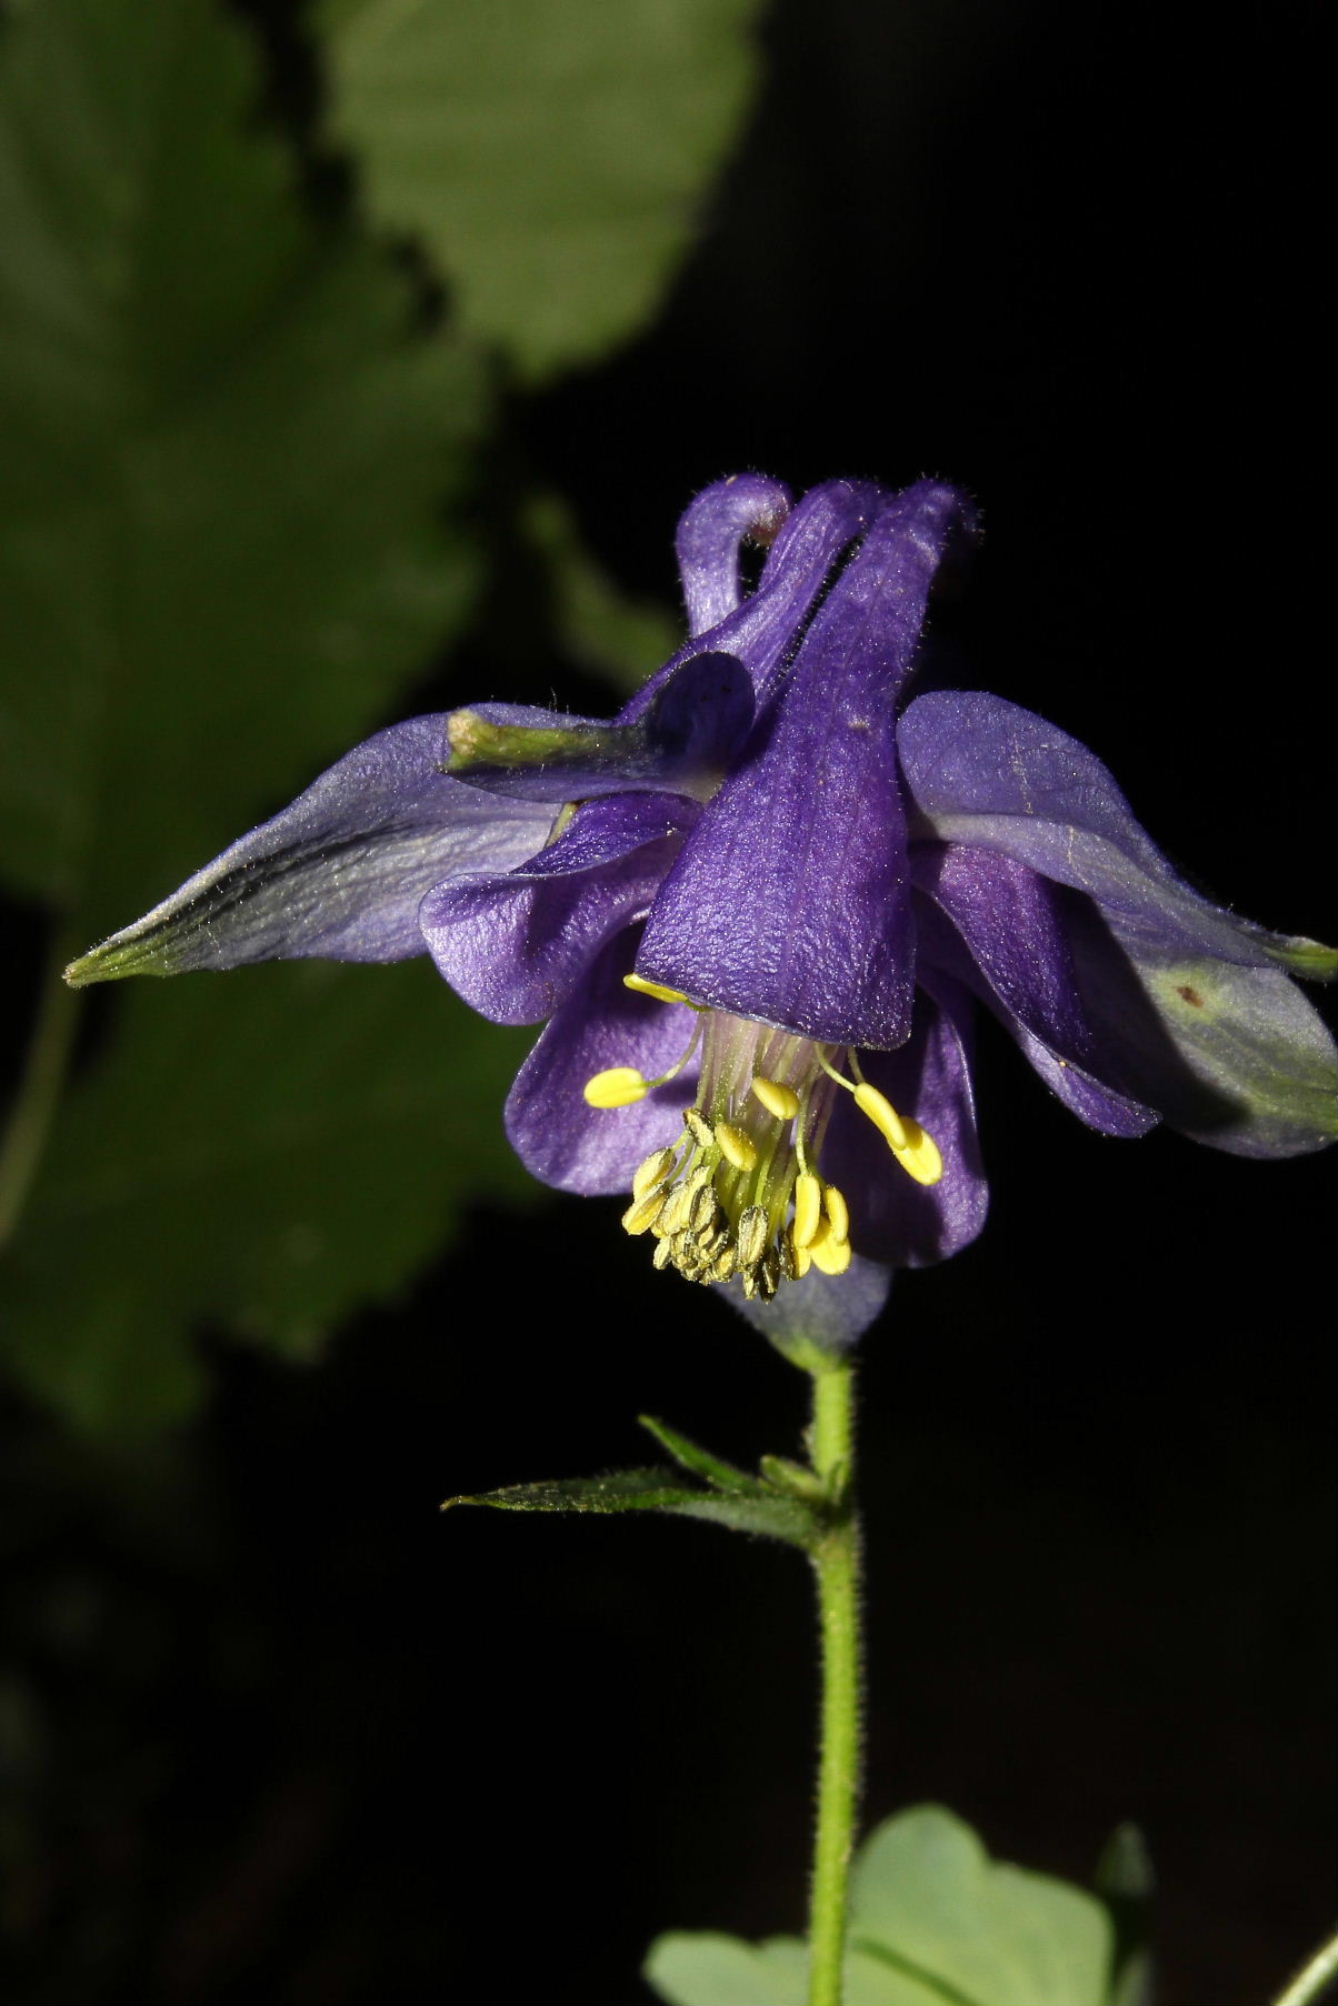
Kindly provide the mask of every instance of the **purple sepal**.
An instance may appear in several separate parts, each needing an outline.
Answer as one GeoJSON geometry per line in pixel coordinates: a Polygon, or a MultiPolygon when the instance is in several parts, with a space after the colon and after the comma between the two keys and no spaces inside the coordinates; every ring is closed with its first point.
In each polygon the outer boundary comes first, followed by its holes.
{"type": "Polygon", "coordinates": [[[939,840],[998,849],[1039,873],[1088,894],[1119,922],[1125,937],[1156,953],[1205,955],[1246,966],[1294,965],[1309,973],[1316,944],[1269,932],[1216,907],[1184,882],[1140,826],[1108,770],[1086,747],[1045,720],[1003,699],[977,692],[931,692],[911,701],[900,720],[899,745],[902,769],[911,804],[939,840]]]}
{"type": "Polygon", "coordinates": [[[76,983],[134,974],[171,974],[194,969],[222,969],[271,959],[319,957],[352,961],[394,961],[426,951],[417,921],[419,902],[429,888],[456,873],[473,869],[508,870],[543,846],[553,811],[542,803],[495,801],[439,772],[445,718],[427,715],[381,731],[331,767],[283,811],[236,842],[157,907],[76,962],[68,978],[76,983]]]}
{"type": "Polygon", "coordinates": [[[747,1298],[738,1282],[712,1285],[732,1306],[783,1352],[801,1353],[806,1345],[837,1355],[849,1349],[879,1316],[888,1298],[892,1280],[891,1268],[856,1255],[844,1275],[829,1278],[813,1268],[802,1279],[786,1282],[770,1302],[747,1298]]]}
{"type": "Polygon", "coordinates": [[[705,812],[657,896],[638,963],[642,974],[739,1016],[777,1023],[824,1041],[892,1049],[909,1035],[916,974],[905,819],[897,773],[895,705],[917,647],[930,585],[943,548],[963,523],[963,503],[955,490],[926,481],[889,501],[820,609],[775,702],[760,715],[739,762],[705,812]]]}
{"type": "Polygon", "coordinates": [[[1036,1070],[1082,1121],[1106,1134],[1130,1137],[1146,1133],[1158,1121],[1158,1113],[1112,1088],[1110,1080],[1120,1078],[1119,1054],[1097,1035],[1077,986],[1065,919],[1075,895],[1002,853],[970,845],[913,844],[911,869],[922,897],[918,905],[920,948],[926,962],[951,974],[978,995],[1009,1029],[1036,1070]]]}
{"type": "Polygon", "coordinates": [[[790,510],[792,498],[784,484],[760,474],[743,474],[719,480],[696,497],[680,519],[676,539],[676,550],[690,633],[695,639],[737,610],[742,597],[739,561],[740,545],[751,536],[770,544],[790,510]]]}
{"type": "Polygon", "coordinates": [[[886,1095],[900,1114],[913,1116],[934,1138],[943,1156],[943,1177],[933,1186],[918,1185],[902,1168],[877,1130],[848,1095],[840,1095],[822,1151],[821,1173],[843,1191],[850,1206],[852,1246],[860,1253],[897,1266],[916,1267],[946,1259],[976,1238],[986,1222],[988,1191],[977,1135],[971,1078],[972,1008],[969,996],[946,978],[936,978],[936,996],[918,995],[911,1039],[897,1052],[860,1055],[866,1079],[886,1095]]]}
{"type": "Polygon", "coordinates": [[[554,1013],[608,940],[647,909],[686,828],[697,815],[695,804],[670,795],[625,793],[583,804],[562,836],[513,872],[452,879],[426,895],[419,910],[419,926],[439,971],[468,1004],[493,1021],[511,1024],[535,1023],[554,1013]]]}
{"type": "Polygon", "coordinates": [[[589,1196],[629,1192],[635,1169],[650,1152],[673,1142],[682,1132],[682,1110],[693,1101],[697,1080],[696,1062],[640,1103],[614,1110],[593,1109],[584,1101],[583,1086],[597,1071],[630,1064],[655,1079],[675,1064],[689,1045],[695,1024],[693,1013],[683,1005],[666,1005],[625,987],[622,977],[632,969],[638,933],[628,928],[607,945],[579,990],[554,1015],[521,1068],[506,1103],[506,1127],[512,1146],[534,1176],[557,1188],[589,1196]]]}
{"type": "Polygon", "coordinates": [[[742,665],[730,654],[710,649],[681,660],[659,686],[655,698],[635,719],[594,720],[526,706],[486,703],[470,706],[467,715],[520,734],[518,754],[527,735],[536,734],[536,752],[511,764],[470,763],[451,772],[463,784],[490,794],[555,804],[636,789],[688,795],[712,793],[747,734],[753,718],[753,687],[742,665]]]}

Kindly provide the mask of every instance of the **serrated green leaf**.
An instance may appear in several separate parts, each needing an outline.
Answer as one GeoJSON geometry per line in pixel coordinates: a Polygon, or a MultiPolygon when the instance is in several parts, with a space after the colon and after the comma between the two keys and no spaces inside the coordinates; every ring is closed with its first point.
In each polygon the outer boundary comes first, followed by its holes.
{"type": "Polygon", "coordinates": [[[765,1495],[764,1487],[747,1473],[699,1446],[681,1433],[654,1417],[642,1415],[638,1417],[639,1424],[649,1432],[681,1466],[700,1476],[713,1487],[728,1493],[749,1496],[765,1495]]]}
{"type": "Polygon", "coordinates": [[[304,964],[126,988],[118,1038],[70,1098],[20,1236],[0,1277],[0,1332],[13,1369],[28,1387],[87,1430],[132,1431],[182,1419],[200,1393],[200,1369],[188,1332],[201,1319],[236,1330],[293,1358],[308,1357],[353,1306],[395,1298],[416,1269],[446,1244],[469,1204],[481,1196],[523,1198],[532,1188],[504,1140],[500,1105],[530,1033],[502,1030],[473,1016],[423,961],[386,969],[304,964]]]}
{"type": "Polygon", "coordinates": [[[861,1850],[852,1881],[851,1947],[874,1957],[883,1955],[963,2006],[1105,2006],[1113,1933],[1104,1907],[1088,1893],[1062,1881],[990,1859],[976,1833],[950,1812],[932,1805],[910,1809],[879,1826],[861,1850]]]}
{"type": "Polygon", "coordinates": [[[598,356],[649,318],[690,237],[706,187],[722,161],[747,104],[755,68],[751,31],[759,11],[757,0],[622,0],[499,0],[477,8],[447,0],[325,0],[334,137],[353,149],[373,216],[394,230],[420,234],[457,292],[466,329],[504,346],[528,380],[598,356]]]}
{"type": "Polygon", "coordinates": [[[730,1496],[687,1487],[669,1470],[650,1468],[612,1472],[592,1478],[560,1479],[505,1487],[485,1493],[449,1499],[446,1506],[475,1505],[519,1512],[619,1514],[637,1511],[654,1511],[698,1519],[744,1533],[773,1538],[806,1548],[816,1531],[811,1515],[789,1500],[730,1496]]]}
{"type": "Polygon", "coordinates": [[[258,124],[259,77],[245,31],[210,0],[46,0],[10,20],[0,38],[0,601],[0,869],[21,892],[62,906],[90,940],[153,900],[367,729],[463,612],[472,572],[461,543],[443,534],[443,507],[460,488],[483,400],[478,367],[458,344],[412,337],[408,284],[366,240],[305,218],[284,148],[258,124]]]}

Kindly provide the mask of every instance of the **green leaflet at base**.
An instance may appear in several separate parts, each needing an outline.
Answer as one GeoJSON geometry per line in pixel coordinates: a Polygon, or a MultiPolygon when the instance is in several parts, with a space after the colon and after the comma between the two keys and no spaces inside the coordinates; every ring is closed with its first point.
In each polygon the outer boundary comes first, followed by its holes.
{"type": "MultiPolygon", "coordinates": [[[[846,1995],[852,2006],[1117,2006],[1111,1980],[1113,1932],[1109,1913],[1095,1895],[1059,1880],[992,1860],[965,1822],[931,1804],[907,1810],[878,1827],[858,1853],[852,1883],[850,1947],[846,1965],[846,1995]]],[[[644,1971],[648,1981],[669,2006],[805,2006],[805,1946],[781,1937],[755,1946],[712,1932],[665,1935],[653,1945],[644,1971]]]]}

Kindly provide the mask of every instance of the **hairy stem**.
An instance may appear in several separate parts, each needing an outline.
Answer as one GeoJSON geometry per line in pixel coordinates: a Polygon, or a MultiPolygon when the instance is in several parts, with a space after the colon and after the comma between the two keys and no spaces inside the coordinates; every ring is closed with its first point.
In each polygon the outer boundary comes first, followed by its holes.
{"type": "Polygon", "coordinates": [[[854,1370],[844,1360],[814,1372],[814,1415],[810,1438],[813,1468],[826,1482],[832,1502],[828,1528],[814,1549],[822,1654],[821,1742],[817,1797],[817,1824],[811,1892],[809,2006],[841,2006],[850,1859],[853,1848],[859,1779],[862,1651],[860,1597],[860,1527],[854,1503],[854,1370]]]}

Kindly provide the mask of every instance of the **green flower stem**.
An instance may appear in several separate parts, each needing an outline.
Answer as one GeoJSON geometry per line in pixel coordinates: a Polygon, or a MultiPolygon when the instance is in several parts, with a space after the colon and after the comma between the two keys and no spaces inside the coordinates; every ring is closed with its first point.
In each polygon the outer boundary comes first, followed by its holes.
{"type": "Polygon", "coordinates": [[[850,1858],[853,1851],[860,1762],[862,1645],[860,1619],[860,1527],[854,1503],[854,1369],[844,1360],[814,1367],[814,1415],[810,1438],[813,1467],[825,1483],[831,1501],[828,1528],[814,1549],[822,1648],[821,1743],[817,1798],[817,1825],[811,1894],[809,2006],[841,2006],[850,1858]]]}
{"type": "Polygon", "coordinates": [[[64,934],[57,940],[46,971],[18,1089],[0,1145],[0,1248],[7,1244],[18,1225],[43,1154],[49,1129],[62,1093],[78,1019],[80,999],[62,980],[62,971],[72,952],[69,938],[64,934]]]}
{"type": "Polygon", "coordinates": [[[1275,2006],[1312,2006],[1324,1996],[1331,1982],[1338,1978],[1338,1935],[1323,1944],[1275,2001],[1275,2006]]]}

